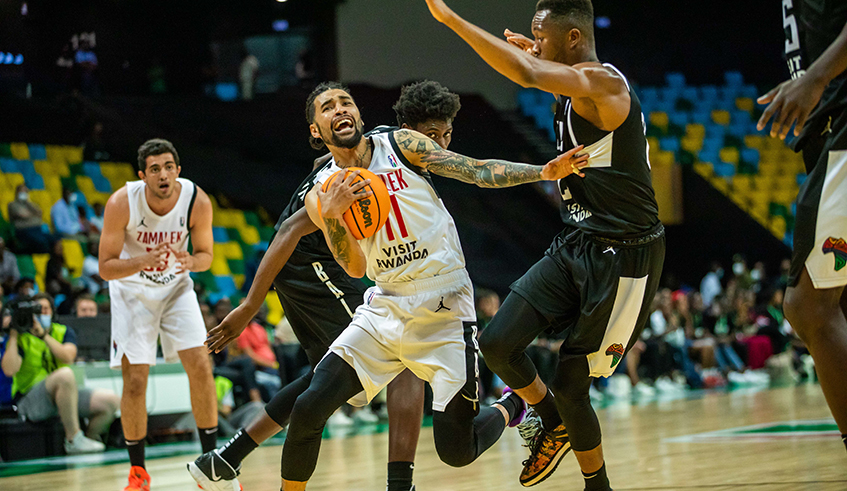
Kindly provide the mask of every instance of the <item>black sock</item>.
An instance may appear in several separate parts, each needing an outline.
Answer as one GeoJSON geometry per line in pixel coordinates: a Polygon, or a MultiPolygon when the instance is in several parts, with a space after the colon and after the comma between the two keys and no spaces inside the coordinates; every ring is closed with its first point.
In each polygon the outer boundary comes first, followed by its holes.
{"type": "Polygon", "coordinates": [[[582,473],[586,484],[585,491],[603,491],[610,490],[610,484],[606,473],[605,462],[602,467],[595,472],[590,474],[582,473]]]}
{"type": "Polygon", "coordinates": [[[130,465],[145,468],[145,442],[146,436],[138,440],[125,440],[130,460],[130,465]]]}
{"type": "Polygon", "coordinates": [[[563,423],[557,408],[554,397],[551,391],[549,389],[543,399],[532,407],[541,418],[543,426],[546,430],[551,431],[563,423]]]}
{"type": "Polygon", "coordinates": [[[509,415],[509,420],[512,421],[524,408],[523,404],[523,400],[515,393],[511,391],[508,396],[497,401],[497,405],[498,404],[504,407],[509,415]]]}
{"type": "Polygon", "coordinates": [[[413,462],[389,462],[387,468],[388,468],[387,483],[387,491],[408,491],[412,488],[414,464],[413,462]]]}
{"type": "Polygon", "coordinates": [[[199,438],[201,444],[202,454],[213,450],[217,447],[217,440],[218,428],[216,425],[215,427],[203,429],[198,427],[199,438]]]}
{"type": "Polygon", "coordinates": [[[251,452],[258,447],[258,442],[257,444],[244,429],[240,429],[224,446],[219,453],[221,457],[235,469],[239,467],[243,459],[251,452]]]}

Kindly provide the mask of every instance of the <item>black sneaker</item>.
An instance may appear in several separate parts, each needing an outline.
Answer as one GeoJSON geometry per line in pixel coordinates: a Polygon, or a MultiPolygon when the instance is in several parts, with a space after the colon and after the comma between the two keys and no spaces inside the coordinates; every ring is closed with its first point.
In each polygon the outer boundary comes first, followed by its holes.
{"type": "Polygon", "coordinates": [[[552,431],[545,430],[538,432],[530,447],[530,457],[523,462],[524,467],[520,476],[520,481],[523,486],[527,487],[535,485],[543,481],[553,473],[562,459],[571,448],[567,431],[564,425],[560,425],[552,431]]]}
{"type": "Polygon", "coordinates": [[[187,469],[200,488],[206,491],[241,491],[242,489],[237,477],[240,473],[240,468],[234,469],[221,457],[216,449],[200,456],[193,462],[187,463],[187,469]]]}

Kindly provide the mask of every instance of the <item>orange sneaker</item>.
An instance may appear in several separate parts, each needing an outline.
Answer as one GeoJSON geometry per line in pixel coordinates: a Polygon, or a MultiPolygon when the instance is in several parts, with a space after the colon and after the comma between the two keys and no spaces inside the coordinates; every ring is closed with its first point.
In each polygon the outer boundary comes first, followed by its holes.
{"type": "Polygon", "coordinates": [[[552,431],[540,430],[530,445],[530,457],[523,462],[524,467],[520,477],[521,484],[526,487],[533,486],[543,481],[553,473],[561,460],[571,449],[567,431],[564,425],[560,425],[552,431]]]}
{"type": "Polygon", "coordinates": [[[150,484],[151,478],[144,468],[139,466],[132,466],[128,478],[129,483],[127,487],[124,488],[124,491],[150,491],[150,484]]]}

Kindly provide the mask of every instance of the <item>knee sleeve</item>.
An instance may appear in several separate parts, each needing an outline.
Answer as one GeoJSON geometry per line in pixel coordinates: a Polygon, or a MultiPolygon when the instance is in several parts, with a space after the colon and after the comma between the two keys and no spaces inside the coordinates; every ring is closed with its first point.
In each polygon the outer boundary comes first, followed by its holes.
{"type": "Polygon", "coordinates": [[[598,419],[590,401],[589,390],[591,383],[587,358],[579,357],[560,361],[556,375],[551,385],[558,410],[567,429],[572,447],[575,451],[588,451],[597,447],[601,442],[601,432],[598,419]]]}
{"type": "Polygon", "coordinates": [[[284,387],[274,395],[272,399],[266,404],[265,409],[267,413],[279,426],[284,428],[287,424],[297,398],[308,389],[310,383],[313,377],[313,372],[309,371],[307,374],[293,381],[284,387]]]}

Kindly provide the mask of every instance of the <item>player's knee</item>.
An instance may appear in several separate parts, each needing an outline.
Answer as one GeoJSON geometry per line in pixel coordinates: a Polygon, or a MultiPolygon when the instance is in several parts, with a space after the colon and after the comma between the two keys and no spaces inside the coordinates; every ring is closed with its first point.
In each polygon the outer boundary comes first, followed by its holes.
{"type": "Polygon", "coordinates": [[[498,368],[508,364],[512,351],[512,346],[504,339],[496,334],[494,330],[485,329],[482,333],[479,339],[479,347],[485,359],[487,365],[497,374],[498,368]]]}
{"type": "Polygon", "coordinates": [[[468,465],[473,462],[474,456],[470,449],[471,448],[464,448],[454,442],[447,442],[440,444],[436,440],[436,450],[441,461],[452,467],[463,467],[468,465]]]}
{"type": "Polygon", "coordinates": [[[133,398],[144,397],[146,394],[147,376],[143,373],[138,373],[132,372],[125,376],[123,391],[123,396],[133,398]]]}
{"type": "Polygon", "coordinates": [[[328,408],[323,404],[320,403],[322,397],[313,390],[308,390],[297,398],[292,409],[288,433],[288,438],[300,439],[308,437],[316,433],[320,435],[326,422],[331,414],[336,408],[328,408]]]}
{"type": "Polygon", "coordinates": [[[815,336],[818,331],[827,327],[832,319],[838,316],[843,315],[837,298],[831,295],[821,295],[816,292],[807,291],[801,288],[790,288],[786,293],[783,305],[785,317],[802,340],[806,341],[811,337],[815,336]]]}

